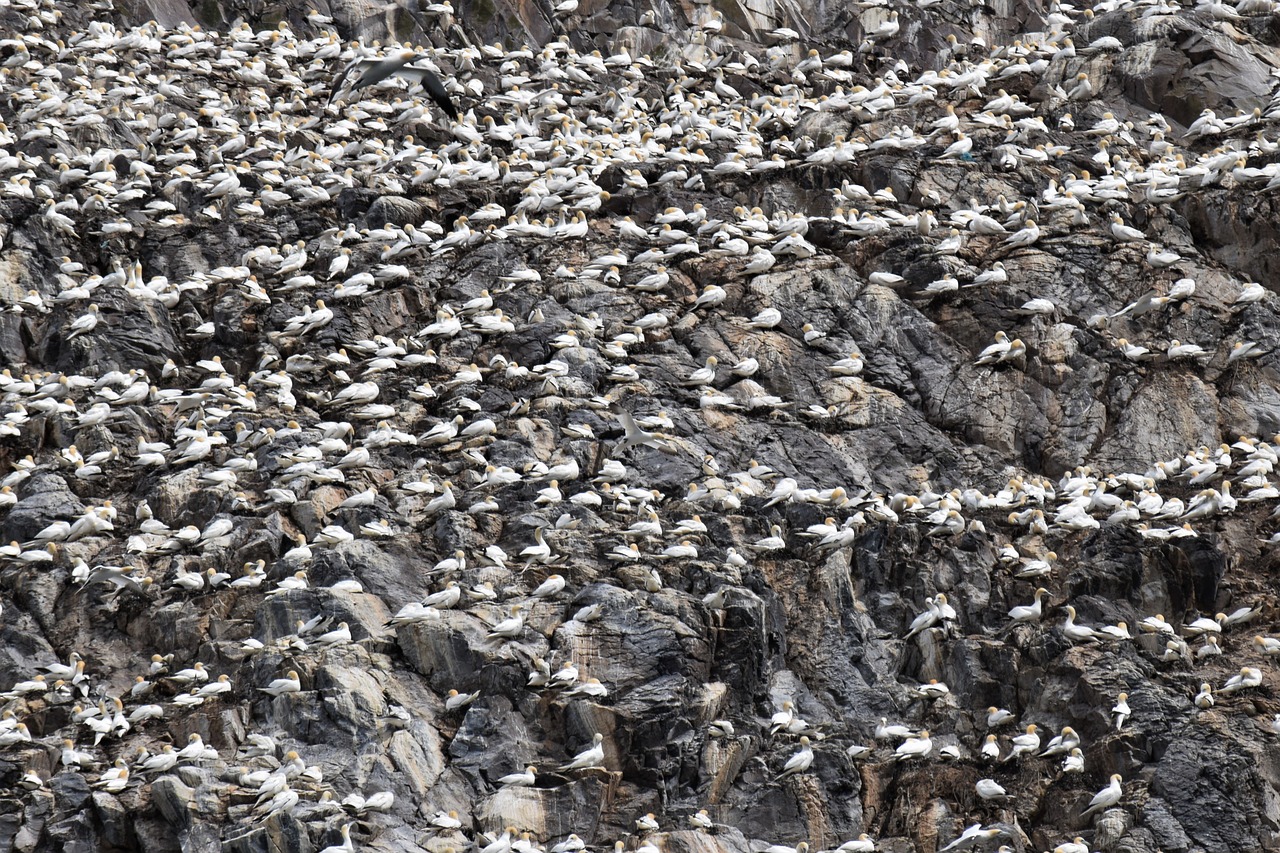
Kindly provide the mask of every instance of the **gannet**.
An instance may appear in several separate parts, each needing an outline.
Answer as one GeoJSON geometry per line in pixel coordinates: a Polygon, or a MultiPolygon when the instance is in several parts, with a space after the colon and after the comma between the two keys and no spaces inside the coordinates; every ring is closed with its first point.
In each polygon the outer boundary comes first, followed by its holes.
{"type": "Polygon", "coordinates": [[[1071,642],[1096,641],[1096,632],[1087,626],[1079,625],[1074,622],[1076,615],[1074,606],[1068,605],[1065,608],[1067,612],[1067,618],[1062,627],[1063,635],[1071,642]]]}
{"type": "Polygon", "coordinates": [[[921,730],[918,735],[910,737],[897,747],[894,754],[894,760],[898,762],[913,758],[925,758],[932,749],[932,742],[930,738],[930,733],[926,730],[921,730]]]}
{"type": "Polygon", "coordinates": [[[792,500],[796,495],[799,489],[799,484],[794,478],[788,477],[784,477],[775,484],[764,505],[767,508],[776,504],[792,500]]]}
{"type": "Polygon", "coordinates": [[[476,700],[481,695],[479,691],[467,694],[463,694],[455,689],[450,689],[445,699],[445,707],[446,711],[451,712],[467,706],[476,700]]]}
{"type": "Polygon", "coordinates": [[[694,309],[702,307],[713,307],[722,303],[727,299],[727,293],[721,286],[712,284],[704,287],[703,291],[695,301],[692,307],[694,309]]]}
{"type": "MultiPolygon", "coordinates": [[[[1232,626],[1249,622],[1259,614],[1259,610],[1255,607],[1251,606],[1247,606],[1238,608],[1225,616],[1221,623],[1224,629],[1232,626]]],[[[1237,473],[1242,477],[1249,476],[1244,473],[1244,469],[1237,473]]]]}
{"type": "Polygon", "coordinates": [[[1148,250],[1146,256],[1146,260],[1149,265],[1155,268],[1164,268],[1172,266],[1182,259],[1176,252],[1163,250],[1158,247],[1153,245],[1148,250]]]}
{"type": "Polygon", "coordinates": [[[866,833],[861,833],[857,838],[845,842],[836,848],[836,853],[872,853],[875,849],[875,841],[866,833]]]}
{"type": "Polygon", "coordinates": [[[99,322],[99,307],[96,303],[88,305],[88,313],[82,315],[72,322],[68,330],[67,340],[70,340],[94,330],[99,322]]]}
{"type": "Polygon", "coordinates": [[[986,724],[988,728],[995,728],[1005,724],[1016,721],[1016,717],[1009,711],[992,706],[987,709],[986,724]]]}
{"type": "Polygon", "coordinates": [[[1042,618],[1042,597],[1048,594],[1048,590],[1044,588],[1038,588],[1035,592],[1034,599],[1031,605],[1013,607],[1008,614],[1014,623],[1036,622],[1042,618]]]}
{"type": "Polygon", "coordinates": [[[655,814],[651,812],[634,821],[636,830],[641,833],[647,833],[659,831],[660,827],[655,814]]]}
{"type": "MultiPolygon", "coordinates": [[[[971,282],[963,287],[981,287],[986,285],[999,284],[1005,284],[1008,280],[1008,274],[1002,262],[998,261],[993,264],[991,269],[982,272],[973,278],[971,282]]],[[[1000,233],[1006,233],[1002,226],[1000,233]]]]}
{"type": "Polygon", "coordinates": [[[1006,762],[1014,760],[1023,755],[1030,754],[1034,755],[1039,749],[1041,741],[1035,724],[1028,724],[1024,733],[1014,737],[1011,742],[1012,750],[1004,760],[1006,762]]]}
{"type": "Polygon", "coordinates": [[[352,853],[354,847],[350,835],[351,828],[355,824],[349,823],[344,823],[340,828],[340,832],[342,840],[340,844],[328,846],[319,852],[321,853],[352,853]]]}
{"type": "Polygon", "coordinates": [[[1222,650],[1219,644],[1218,636],[1214,634],[1206,634],[1204,643],[1196,652],[1195,656],[1197,660],[1202,660],[1207,657],[1214,656],[1218,656],[1222,654],[1222,650]]]}
{"type": "Polygon", "coordinates": [[[1110,784],[1096,794],[1091,800],[1088,807],[1083,811],[1081,816],[1085,817],[1097,811],[1111,807],[1118,803],[1122,797],[1121,781],[1123,777],[1119,774],[1113,774],[1110,778],[1110,784]]]}
{"type": "Polygon", "coordinates": [[[1006,333],[1002,330],[995,333],[995,342],[982,350],[974,364],[980,365],[1000,363],[1010,350],[1010,341],[1006,333]]]}
{"type": "Polygon", "coordinates": [[[1002,830],[998,828],[983,829],[981,823],[975,823],[964,830],[962,834],[940,849],[938,853],[947,853],[954,850],[965,850],[978,844],[982,841],[991,839],[1001,834],[1002,830]]]}
{"type": "Polygon", "coordinates": [[[977,781],[975,788],[978,795],[983,801],[993,801],[1002,802],[1009,799],[1008,795],[1005,789],[993,779],[981,779],[977,781]]]}
{"type": "Polygon", "coordinates": [[[879,740],[903,739],[917,736],[914,731],[900,724],[895,724],[891,725],[887,723],[887,718],[882,717],[880,724],[874,729],[874,737],[879,740]]]}
{"type": "Polygon", "coordinates": [[[25,723],[16,722],[11,729],[5,730],[0,730],[0,747],[7,747],[26,742],[31,742],[32,738],[29,730],[25,723]]]}
{"type": "Polygon", "coordinates": [[[1260,686],[1263,678],[1261,670],[1251,667],[1242,667],[1237,675],[1231,676],[1220,690],[1221,693],[1228,694],[1260,686]]]}
{"type": "Polygon", "coordinates": [[[311,641],[313,645],[320,647],[324,647],[336,645],[343,645],[352,641],[352,635],[349,629],[348,623],[344,621],[339,623],[337,628],[316,637],[311,641]]]}
{"type": "MultiPolygon", "coordinates": [[[[1183,633],[1188,636],[1197,636],[1210,633],[1217,634],[1221,633],[1223,624],[1226,619],[1226,615],[1218,612],[1212,619],[1200,617],[1193,621],[1183,625],[1183,633]]],[[[1183,517],[1188,517],[1184,512],[1183,517]]]]}
{"type": "Polygon", "coordinates": [[[560,574],[552,574],[547,577],[537,588],[530,593],[530,598],[536,599],[549,598],[553,597],[562,591],[566,585],[565,579],[560,574]]]}
{"type": "Polygon", "coordinates": [[[273,697],[277,697],[285,693],[295,693],[301,691],[301,684],[297,672],[291,670],[288,672],[287,677],[275,679],[266,687],[256,688],[261,692],[267,693],[273,697]]]}
{"type": "Polygon", "coordinates": [[[797,728],[795,725],[797,718],[794,711],[794,704],[789,700],[784,700],[781,709],[773,714],[770,723],[770,734],[774,735],[780,732],[794,733],[805,728],[803,721],[797,728]]]}
{"type": "Polygon", "coordinates": [[[629,411],[617,403],[612,403],[609,409],[616,414],[624,429],[624,436],[617,445],[610,452],[615,455],[619,450],[635,446],[650,446],[663,451],[666,447],[661,435],[657,433],[647,432],[639,426],[629,411]]]}
{"type": "Polygon", "coordinates": [[[457,111],[440,79],[429,69],[408,65],[421,58],[415,51],[406,49],[382,60],[361,58],[353,61],[339,74],[333,86],[327,106],[335,100],[339,93],[346,94],[377,83],[393,75],[405,77],[417,81],[434,101],[456,122],[459,117],[457,111]],[[347,75],[359,67],[363,72],[347,90],[343,90],[340,85],[347,75]]]}
{"type": "Polygon", "coordinates": [[[747,324],[750,328],[759,329],[771,329],[777,326],[781,322],[782,318],[781,312],[778,309],[770,307],[762,310],[749,320],[747,324]]]}
{"type": "Polygon", "coordinates": [[[1080,745],[1080,738],[1070,726],[1064,726],[1059,735],[1052,738],[1044,751],[1040,753],[1041,757],[1049,757],[1069,752],[1080,745]]]}
{"type": "Polygon", "coordinates": [[[441,830],[450,831],[456,830],[461,828],[461,821],[456,810],[442,811],[436,812],[429,821],[429,824],[441,830]]]}
{"type": "Polygon", "coordinates": [[[1242,306],[1261,301],[1266,297],[1267,289],[1259,283],[1255,282],[1248,282],[1242,288],[1233,303],[1234,306],[1242,306]]]}
{"type": "Polygon", "coordinates": [[[496,623],[489,633],[489,638],[510,639],[515,639],[523,632],[524,624],[523,606],[519,604],[512,604],[509,609],[509,617],[496,623]]]}
{"type": "Polygon", "coordinates": [[[1037,559],[1029,559],[1022,561],[1013,576],[1018,579],[1025,580],[1047,576],[1052,573],[1052,565],[1057,559],[1057,553],[1050,551],[1045,553],[1044,557],[1037,559]]]}
{"type": "Polygon", "coordinates": [[[932,679],[926,684],[920,685],[913,691],[920,697],[927,700],[936,700],[949,694],[950,690],[945,683],[940,682],[936,679],[932,679]]]}
{"type": "Polygon", "coordinates": [[[973,147],[973,140],[961,131],[957,129],[952,131],[955,139],[936,159],[941,160],[966,159],[970,159],[969,155],[973,147]]]}
{"type": "Polygon", "coordinates": [[[1122,691],[1118,696],[1115,704],[1112,709],[1112,712],[1115,716],[1114,720],[1115,730],[1120,731],[1131,713],[1129,706],[1127,702],[1128,694],[1122,691]]]}
{"type": "Polygon", "coordinates": [[[719,360],[714,356],[709,356],[706,360],[703,367],[695,370],[682,381],[682,384],[686,386],[703,386],[712,384],[715,380],[716,372],[716,366],[719,360]]]}
{"type": "Polygon", "coordinates": [[[1270,656],[1280,656],[1280,639],[1256,635],[1253,639],[1253,644],[1264,654],[1270,656]]]}
{"type": "Polygon", "coordinates": [[[597,732],[593,738],[593,745],[575,756],[573,760],[559,768],[561,772],[572,770],[602,767],[604,758],[604,750],[602,745],[603,735],[597,732]]]}
{"type": "Polygon", "coordinates": [[[523,772],[518,772],[502,776],[497,780],[499,785],[506,787],[530,787],[534,785],[536,781],[536,767],[530,765],[525,768],[523,772]]]}
{"type": "Polygon", "coordinates": [[[145,772],[166,772],[172,769],[177,765],[178,757],[170,744],[164,744],[159,754],[152,755],[135,765],[135,769],[145,772]]]}
{"type": "Polygon", "coordinates": [[[1171,360],[1184,359],[1195,359],[1206,358],[1212,354],[1196,344],[1184,344],[1176,339],[1171,340],[1166,352],[1167,357],[1171,360]]]}
{"type": "Polygon", "coordinates": [[[1015,249],[1029,246],[1038,241],[1041,233],[1037,223],[1033,220],[1027,220],[1022,228],[1005,238],[1004,244],[1015,249]]]}
{"type": "Polygon", "coordinates": [[[786,765],[782,767],[782,772],[774,777],[773,781],[777,781],[786,776],[801,774],[809,770],[809,766],[813,764],[813,749],[810,749],[808,736],[801,735],[800,742],[800,749],[788,759],[786,765]]]}
{"type": "Polygon", "coordinates": [[[1162,633],[1171,635],[1175,633],[1173,626],[1167,622],[1162,614],[1157,614],[1153,617],[1145,617],[1139,624],[1140,631],[1147,633],[1162,633]]]}

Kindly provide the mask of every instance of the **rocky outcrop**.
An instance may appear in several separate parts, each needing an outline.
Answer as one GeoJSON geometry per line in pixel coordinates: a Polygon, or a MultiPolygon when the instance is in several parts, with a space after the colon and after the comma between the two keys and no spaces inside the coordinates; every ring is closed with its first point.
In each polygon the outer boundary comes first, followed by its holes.
{"type": "Polygon", "coordinates": [[[16,850],[311,851],[346,844],[362,850],[634,849],[650,853],[760,853],[772,845],[929,853],[945,849],[1098,851],[1248,853],[1279,848],[1272,468],[1280,419],[1273,256],[1275,34],[1269,7],[1060,9],[1035,5],[580,4],[58,3],[12,0],[0,9],[0,279],[0,558],[0,846],[16,850]],[[403,79],[344,94],[331,89],[343,64],[394,40],[425,46],[464,117],[450,125],[403,79]],[[1123,778],[1121,800],[1081,815],[1114,772],[1123,778]],[[993,779],[1007,794],[984,800],[977,782],[993,779]],[[502,782],[534,765],[534,784],[502,782]]]}

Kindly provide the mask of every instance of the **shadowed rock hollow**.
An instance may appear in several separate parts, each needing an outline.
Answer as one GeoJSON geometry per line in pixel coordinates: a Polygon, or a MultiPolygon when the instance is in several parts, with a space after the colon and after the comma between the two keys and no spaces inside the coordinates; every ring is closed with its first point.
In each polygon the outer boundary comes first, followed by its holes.
{"type": "Polygon", "coordinates": [[[990,850],[1252,853],[1280,848],[1274,468],[1280,424],[1276,355],[1277,32],[1273,4],[933,4],[297,3],[0,0],[0,539],[0,847],[23,851],[376,850],[715,853],[990,850]],[[414,81],[397,75],[359,89],[353,60],[390,54],[410,43],[462,114],[452,123],[414,81]]]}

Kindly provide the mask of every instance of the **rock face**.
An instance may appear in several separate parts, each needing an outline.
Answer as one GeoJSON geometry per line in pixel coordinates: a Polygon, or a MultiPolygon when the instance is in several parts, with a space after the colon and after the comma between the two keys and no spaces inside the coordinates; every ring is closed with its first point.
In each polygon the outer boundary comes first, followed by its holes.
{"type": "Polygon", "coordinates": [[[423,4],[4,0],[0,24],[0,540],[0,849],[97,851],[606,850],[614,843],[651,853],[757,853],[771,846],[922,853],[963,849],[1239,853],[1280,850],[1280,702],[1271,473],[1280,445],[1276,296],[1276,30],[1271,5],[989,4],[478,2],[423,4]],[[392,54],[391,41],[417,45],[463,116],[451,124],[415,83],[395,76],[356,91],[355,58],[392,54]],[[1115,773],[1123,796],[1082,815],[1115,773]]]}

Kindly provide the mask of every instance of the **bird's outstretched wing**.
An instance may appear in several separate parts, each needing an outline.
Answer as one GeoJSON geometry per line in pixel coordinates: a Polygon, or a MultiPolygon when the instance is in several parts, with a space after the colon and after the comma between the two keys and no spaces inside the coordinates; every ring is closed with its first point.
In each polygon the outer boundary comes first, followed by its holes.
{"type": "Polygon", "coordinates": [[[419,58],[409,50],[396,55],[380,59],[361,58],[349,63],[335,79],[328,103],[332,103],[340,93],[346,94],[377,83],[391,76],[400,76],[419,82],[434,102],[454,120],[458,120],[458,112],[441,80],[431,69],[410,65],[419,58]],[[362,73],[349,88],[344,89],[341,85],[353,70],[361,68],[362,73]]]}
{"type": "Polygon", "coordinates": [[[368,58],[357,58],[348,63],[335,77],[332,82],[330,94],[326,103],[326,107],[332,104],[339,94],[345,94],[344,82],[353,70],[359,67],[367,67],[375,64],[381,60],[368,58]]]}
{"type": "Polygon", "coordinates": [[[412,77],[420,83],[431,98],[449,117],[456,121],[459,117],[457,110],[440,78],[429,69],[410,66],[406,66],[396,72],[401,76],[412,77]]]}

